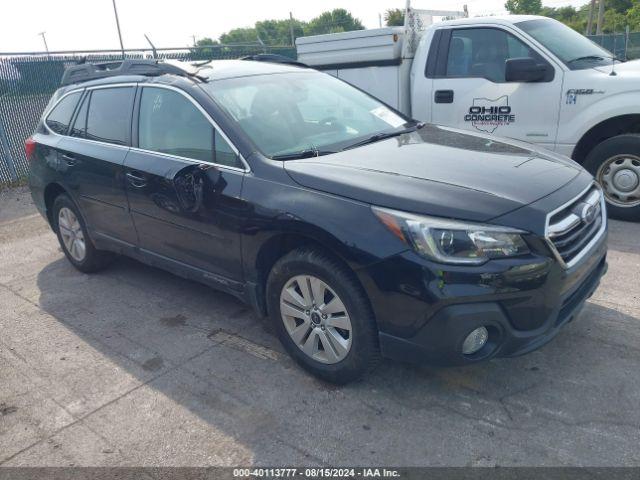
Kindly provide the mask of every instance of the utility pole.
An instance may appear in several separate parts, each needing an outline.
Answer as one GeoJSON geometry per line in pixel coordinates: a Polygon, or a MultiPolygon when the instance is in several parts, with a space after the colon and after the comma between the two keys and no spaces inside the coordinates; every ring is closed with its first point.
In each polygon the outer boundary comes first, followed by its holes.
{"type": "Polygon", "coordinates": [[[43,31],[43,32],[37,33],[42,37],[47,55],[49,55],[49,51],[45,35],[47,33],[43,31]]]}
{"type": "Polygon", "coordinates": [[[596,31],[597,36],[598,35],[602,35],[602,30],[604,15],[605,8],[605,4],[604,0],[598,0],[599,7],[598,12],[596,31]]]}
{"type": "Polygon", "coordinates": [[[589,13],[587,27],[585,34],[586,36],[591,35],[592,31],[593,21],[594,16],[595,2],[597,0],[591,0],[589,9],[589,13]]]}
{"type": "Polygon", "coordinates": [[[625,29],[625,47],[624,56],[623,58],[626,62],[627,58],[627,50],[629,42],[629,38],[630,28],[628,24],[625,29]]]}
{"type": "Polygon", "coordinates": [[[112,0],[114,11],[116,22],[119,40],[123,59],[125,58],[125,54],[124,49],[121,32],[118,14],[115,0],[112,0]]]}
{"type": "Polygon", "coordinates": [[[294,21],[293,16],[291,11],[290,14],[290,29],[291,45],[294,46],[295,46],[294,27],[294,21]]]}
{"type": "Polygon", "coordinates": [[[380,13],[378,14],[379,18],[379,27],[382,28],[382,14],[380,13]]]}
{"type": "Polygon", "coordinates": [[[193,43],[194,48],[196,45],[196,36],[194,35],[192,35],[193,43]]]}

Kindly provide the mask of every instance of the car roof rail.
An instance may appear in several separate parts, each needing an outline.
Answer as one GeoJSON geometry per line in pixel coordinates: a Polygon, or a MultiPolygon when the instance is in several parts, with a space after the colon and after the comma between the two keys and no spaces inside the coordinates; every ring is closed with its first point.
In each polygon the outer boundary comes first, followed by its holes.
{"type": "Polygon", "coordinates": [[[171,74],[191,78],[196,78],[205,82],[206,79],[197,75],[197,70],[187,63],[179,62],[166,62],[161,60],[151,59],[124,59],[126,60],[100,63],[84,63],[68,67],[64,72],[61,82],[61,86],[69,85],[103,78],[128,75],[159,76],[165,74],[171,74]]]}
{"type": "Polygon", "coordinates": [[[306,68],[310,68],[309,66],[303,63],[286,56],[278,54],[264,53],[249,55],[241,58],[241,60],[256,61],[283,64],[301,67],[306,68]]]}

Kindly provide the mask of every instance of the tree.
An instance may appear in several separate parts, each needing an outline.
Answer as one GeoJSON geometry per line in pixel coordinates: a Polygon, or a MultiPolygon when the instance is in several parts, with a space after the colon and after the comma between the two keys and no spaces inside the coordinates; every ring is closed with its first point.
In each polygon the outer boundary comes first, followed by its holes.
{"type": "MultiPolygon", "coordinates": [[[[603,33],[622,32],[628,24],[632,31],[640,28],[640,4],[639,0],[605,0],[605,16],[603,24],[603,33]]],[[[542,7],[540,14],[557,20],[581,33],[585,32],[588,20],[590,3],[587,2],[577,9],[570,6],[556,8],[550,7],[542,7]]]]}
{"type": "Polygon", "coordinates": [[[627,23],[627,19],[625,15],[616,11],[612,9],[613,10],[606,10],[605,12],[602,30],[603,33],[612,33],[616,32],[619,33],[624,32],[627,23]]]}
{"type": "Polygon", "coordinates": [[[404,26],[404,11],[400,9],[397,8],[393,9],[387,9],[384,15],[384,19],[387,26],[404,26]]]}
{"type": "Polygon", "coordinates": [[[512,14],[531,14],[535,15],[540,13],[542,10],[542,0],[507,0],[505,4],[505,8],[512,14]]]}
{"type": "Polygon", "coordinates": [[[191,53],[193,57],[197,59],[201,58],[205,59],[212,58],[217,49],[215,48],[206,48],[208,47],[212,47],[219,44],[219,42],[210,38],[206,37],[199,40],[195,43],[194,47],[201,47],[199,48],[191,48],[191,53]]]}
{"type": "Polygon", "coordinates": [[[555,19],[576,30],[577,31],[584,32],[586,25],[588,12],[583,12],[571,6],[570,6],[556,8],[550,7],[543,7],[539,14],[548,17],[555,19]]]}
{"type": "MultiPolygon", "coordinates": [[[[291,45],[291,20],[288,19],[284,20],[268,20],[256,22],[255,29],[261,40],[268,45],[291,45]]],[[[304,23],[294,19],[293,22],[293,29],[294,39],[303,35],[304,23]]]]}
{"type": "Polygon", "coordinates": [[[637,31],[640,27],[640,2],[638,2],[630,9],[626,13],[626,22],[629,26],[631,31],[637,31]]]}
{"type": "Polygon", "coordinates": [[[312,19],[304,29],[304,35],[315,35],[365,29],[360,20],[353,17],[350,12],[341,8],[325,12],[319,16],[312,19]]]}
{"type": "Polygon", "coordinates": [[[257,33],[255,28],[248,27],[250,28],[237,28],[233,29],[226,33],[222,34],[219,38],[220,43],[225,44],[253,43],[258,43],[258,38],[257,33]]]}
{"type": "Polygon", "coordinates": [[[638,4],[637,0],[636,1],[632,0],[605,0],[605,9],[607,10],[611,9],[617,12],[617,13],[626,14],[626,12],[638,4]]]}

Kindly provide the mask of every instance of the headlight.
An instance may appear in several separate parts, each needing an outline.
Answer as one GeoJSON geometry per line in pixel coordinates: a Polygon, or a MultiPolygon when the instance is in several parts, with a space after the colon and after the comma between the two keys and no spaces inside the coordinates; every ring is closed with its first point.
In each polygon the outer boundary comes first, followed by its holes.
{"type": "Polygon", "coordinates": [[[371,207],[374,213],[390,231],[420,254],[432,260],[443,263],[464,264],[482,264],[490,259],[510,257],[526,254],[530,251],[521,235],[526,232],[510,228],[483,224],[476,224],[432,217],[423,216],[377,207],[371,207]]]}

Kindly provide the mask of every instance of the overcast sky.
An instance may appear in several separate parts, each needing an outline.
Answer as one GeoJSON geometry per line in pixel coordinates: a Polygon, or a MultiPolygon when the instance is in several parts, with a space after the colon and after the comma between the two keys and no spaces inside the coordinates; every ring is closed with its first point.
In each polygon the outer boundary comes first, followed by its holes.
{"type": "MultiPolygon", "coordinates": [[[[325,0],[321,1],[291,0],[116,0],[119,14],[125,48],[148,47],[142,34],[147,33],[157,47],[183,47],[192,44],[192,34],[197,38],[208,37],[214,38],[234,27],[251,26],[259,19],[288,18],[290,10],[300,20],[309,20],[323,11],[339,7],[348,9],[369,28],[378,27],[378,14],[389,8],[404,8],[405,0],[325,0]]],[[[0,52],[39,51],[44,49],[39,32],[45,31],[50,51],[119,48],[112,4],[112,0],[3,0],[0,15],[0,52]]],[[[411,0],[415,8],[460,10],[467,3],[471,16],[504,13],[504,0],[411,0]]],[[[588,0],[543,0],[544,4],[549,6],[580,5],[588,0]]]]}

